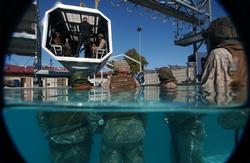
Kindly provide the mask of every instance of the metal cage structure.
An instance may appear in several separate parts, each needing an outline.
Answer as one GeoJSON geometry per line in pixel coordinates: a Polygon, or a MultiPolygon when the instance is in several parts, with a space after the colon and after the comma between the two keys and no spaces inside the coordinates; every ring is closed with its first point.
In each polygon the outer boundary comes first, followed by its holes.
{"type": "Polygon", "coordinates": [[[108,59],[113,53],[112,44],[111,21],[102,13],[99,10],[90,8],[67,5],[61,3],[57,3],[52,9],[46,11],[44,20],[42,46],[46,51],[50,55],[58,61],[71,72],[80,71],[84,72],[87,76],[91,76],[103,68],[106,63],[108,59]],[[90,38],[90,42],[96,42],[98,39],[98,34],[102,33],[106,42],[106,48],[102,50],[99,56],[93,57],[80,57],[77,53],[77,47],[79,43],[80,33],[79,26],[81,22],[83,17],[87,17],[88,21],[93,28],[93,33],[90,38]],[[62,40],[62,45],[54,45],[51,41],[55,32],[59,32],[62,40]],[[66,38],[70,44],[71,48],[72,56],[67,56],[63,54],[64,45],[66,42],[66,38]]]}

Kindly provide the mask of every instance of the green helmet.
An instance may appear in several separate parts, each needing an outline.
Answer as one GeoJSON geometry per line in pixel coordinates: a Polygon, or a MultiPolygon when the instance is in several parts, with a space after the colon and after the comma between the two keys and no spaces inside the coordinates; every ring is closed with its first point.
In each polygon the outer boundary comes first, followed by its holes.
{"type": "Polygon", "coordinates": [[[206,31],[202,34],[204,38],[213,38],[230,39],[237,39],[238,37],[238,35],[234,26],[230,18],[228,17],[222,17],[218,18],[212,22],[206,31]]]}
{"type": "Polygon", "coordinates": [[[70,85],[74,86],[76,84],[80,84],[88,82],[88,80],[87,76],[84,76],[86,75],[82,72],[78,71],[74,73],[73,74],[71,78],[71,82],[72,84],[70,85]]]}

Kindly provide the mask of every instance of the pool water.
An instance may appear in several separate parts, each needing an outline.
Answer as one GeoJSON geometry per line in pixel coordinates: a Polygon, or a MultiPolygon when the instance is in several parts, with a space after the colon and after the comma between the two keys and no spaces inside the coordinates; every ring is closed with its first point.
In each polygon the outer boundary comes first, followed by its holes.
{"type": "Polygon", "coordinates": [[[242,92],[225,93],[221,96],[210,94],[206,92],[202,92],[198,86],[194,85],[181,85],[175,90],[166,90],[156,86],[146,86],[136,91],[110,92],[97,87],[87,91],[76,91],[69,88],[53,88],[49,89],[35,88],[31,89],[9,88],[5,88],[5,101],[4,118],[10,134],[17,148],[27,162],[32,163],[65,162],[87,162],[91,163],[106,162],[127,162],[164,163],[168,162],[173,163],[216,163],[225,162],[239,140],[248,115],[248,108],[238,107],[244,103],[244,98],[237,98],[242,92]]]}

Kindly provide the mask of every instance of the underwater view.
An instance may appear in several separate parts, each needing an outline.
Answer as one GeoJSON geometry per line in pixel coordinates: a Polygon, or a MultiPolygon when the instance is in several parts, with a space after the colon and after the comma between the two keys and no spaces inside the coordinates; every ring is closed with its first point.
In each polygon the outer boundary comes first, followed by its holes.
{"type": "Polygon", "coordinates": [[[238,108],[245,101],[239,101],[240,92],[228,93],[226,98],[220,99],[200,90],[199,85],[179,85],[176,90],[170,91],[158,86],[145,86],[133,91],[108,91],[98,87],[87,90],[74,90],[71,88],[35,88],[31,89],[17,88],[5,88],[5,109],[3,110],[5,121],[12,139],[18,150],[27,162],[33,163],[62,162],[87,162],[91,163],[106,162],[143,162],[147,163],[158,162],[160,163],[167,162],[173,163],[178,162],[188,163],[195,162],[214,163],[225,162],[239,140],[247,119],[248,109],[238,108]],[[218,104],[219,100],[222,105],[218,104]]]}

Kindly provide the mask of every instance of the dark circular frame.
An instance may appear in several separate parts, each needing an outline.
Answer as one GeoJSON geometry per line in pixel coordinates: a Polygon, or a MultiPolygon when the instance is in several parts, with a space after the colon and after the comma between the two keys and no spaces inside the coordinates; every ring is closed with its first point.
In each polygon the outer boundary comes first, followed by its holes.
{"type": "MultiPolygon", "coordinates": [[[[25,13],[25,11],[28,7],[31,4],[32,0],[10,0],[6,1],[0,1],[0,58],[0,67],[2,67],[0,70],[1,75],[0,82],[3,83],[4,69],[3,70],[4,64],[6,51],[10,41],[11,35],[20,20],[21,16],[25,13]]],[[[250,24],[247,23],[247,19],[250,14],[250,1],[246,0],[239,1],[233,0],[220,0],[220,2],[225,9],[231,17],[238,31],[240,37],[246,50],[247,62],[250,63],[250,28],[250,24]]],[[[3,88],[1,84],[0,91],[0,162],[7,163],[12,162],[16,162],[20,163],[25,161],[16,149],[8,134],[5,124],[2,110],[4,106],[4,99],[3,88]]],[[[243,134],[239,143],[231,155],[226,162],[233,163],[250,163],[250,157],[248,151],[250,151],[250,120],[248,120],[244,130],[243,134]]],[[[247,101],[243,107],[250,108],[250,96],[248,96],[247,101]]],[[[248,68],[250,71],[249,64],[248,63],[248,68]]],[[[248,70],[248,77],[250,73],[248,70]]],[[[249,93],[249,87],[248,90],[249,93]]]]}

